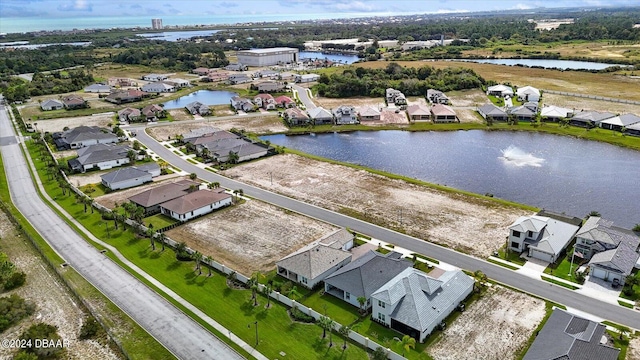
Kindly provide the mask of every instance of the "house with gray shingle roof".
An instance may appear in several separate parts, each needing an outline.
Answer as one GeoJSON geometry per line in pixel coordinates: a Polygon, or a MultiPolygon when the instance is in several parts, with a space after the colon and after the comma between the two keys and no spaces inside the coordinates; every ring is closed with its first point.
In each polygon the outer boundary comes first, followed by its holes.
{"type": "Polygon", "coordinates": [[[599,125],[602,128],[618,131],[621,131],[628,126],[636,124],[640,124],[640,116],[632,114],[624,114],[607,119],[601,121],[599,125]]]}
{"type": "Polygon", "coordinates": [[[613,118],[615,114],[608,112],[586,111],[581,111],[573,116],[570,122],[571,125],[589,128],[599,126],[600,122],[606,119],[613,118]]]}
{"type": "Polygon", "coordinates": [[[309,117],[310,117],[315,125],[328,124],[333,124],[333,116],[331,112],[321,107],[316,107],[308,110],[309,117]]]}
{"type": "Polygon", "coordinates": [[[346,251],[350,250],[354,244],[354,235],[345,228],[342,228],[326,235],[318,240],[318,242],[326,246],[328,246],[346,251]]]}
{"type": "Polygon", "coordinates": [[[371,307],[370,298],[372,294],[387,282],[406,269],[412,267],[412,263],[393,256],[394,253],[389,253],[385,255],[374,251],[370,251],[329,276],[325,280],[325,292],[337,297],[350,304],[359,308],[361,307],[357,299],[363,296],[366,300],[365,308],[371,307]]]}
{"type": "Polygon", "coordinates": [[[57,110],[61,109],[65,106],[64,105],[61,101],[54,99],[47,99],[41,103],[41,106],[42,110],[46,111],[53,110],[57,110]]]}
{"type": "Polygon", "coordinates": [[[152,178],[160,175],[161,169],[157,163],[148,163],[145,164],[122,168],[116,170],[105,174],[101,175],[101,183],[106,187],[112,190],[122,189],[137,186],[152,181],[152,178]]]}
{"type": "Polygon", "coordinates": [[[91,93],[110,93],[112,89],[111,86],[103,84],[93,84],[84,88],[84,92],[91,93]]]}
{"type": "Polygon", "coordinates": [[[74,159],[69,160],[68,163],[72,170],[77,171],[84,172],[91,169],[97,168],[101,170],[112,169],[110,168],[121,166],[129,163],[128,151],[132,149],[127,146],[122,146],[110,144],[103,144],[99,143],[91,146],[81,148],[77,150],[78,157],[74,159]]]}
{"type": "Polygon", "coordinates": [[[570,360],[617,360],[620,350],[601,343],[606,329],[604,325],[579,317],[561,309],[555,308],[543,327],[539,332],[522,360],[553,360],[557,359],[570,360]]]}
{"type": "Polygon", "coordinates": [[[480,115],[486,120],[506,121],[508,117],[505,111],[492,104],[485,104],[487,105],[480,106],[477,110],[480,115]]]}
{"type": "Polygon", "coordinates": [[[569,218],[565,219],[557,216],[554,218],[537,215],[531,216],[523,216],[517,219],[509,228],[509,248],[513,251],[520,252],[527,252],[528,256],[551,263],[555,262],[560,256],[562,252],[569,244],[580,227],[578,223],[569,218]]]}
{"type": "Polygon", "coordinates": [[[420,342],[424,342],[427,336],[454,311],[459,304],[473,291],[474,279],[465,274],[460,270],[448,271],[438,274],[437,278],[413,268],[409,267],[397,275],[377,290],[370,296],[373,304],[372,313],[372,319],[386,326],[412,337],[420,342]]]}
{"type": "Polygon", "coordinates": [[[182,180],[162,185],[139,193],[128,198],[128,200],[137,206],[140,206],[144,208],[147,215],[159,212],[160,208],[160,204],[180,197],[188,193],[194,187],[199,187],[200,183],[189,180],[182,180]]]}
{"type": "Polygon", "coordinates": [[[572,109],[564,108],[553,105],[547,105],[542,107],[540,113],[542,119],[556,122],[562,119],[566,119],[572,116],[574,111],[572,109]]]}
{"type": "Polygon", "coordinates": [[[424,105],[420,104],[414,104],[416,105],[411,105],[407,107],[407,113],[409,117],[410,121],[431,121],[431,112],[430,108],[424,105]]]}
{"type": "Polygon", "coordinates": [[[224,192],[215,192],[207,190],[198,190],[186,194],[175,199],[160,204],[161,213],[171,217],[182,222],[210,213],[217,209],[231,205],[232,201],[232,196],[224,192]]]}
{"type": "Polygon", "coordinates": [[[61,140],[55,144],[59,149],[65,147],[72,149],[76,149],[97,144],[102,144],[115,143],[119,141],[118,137],[107,129],[103,129],[96,126],[81,126],[68,130],[60,134],[58,139],[61,140]]]}
{"type": "Polygon", "coordinates": [[[627,126],[624,132],[627,134],[636,136],[640,136],[640,123],[638,123],[631,125],[627,126]]]}
{"type": "Polygon", "coordinates": [[[589,275],[607,281],[614,281],[615,278],[620,284],[624,284],[626,277],[630,275],[639,258],[638,249],[640,245],[640,238],[632,231],[614,226],[612,222],[598,217],[591,216],[580,229],[576,235],[576,255],[589,260],[589,275]]]}
{"type": "Polygon", "coordinates": [[[306,288],[311,289],[322,282],[326,277],[350,262],[352,257],[351,253],[322,244],[315,242],[285,257],[277,262],[277,274],[287,279],[298,283],[306,288]]]}

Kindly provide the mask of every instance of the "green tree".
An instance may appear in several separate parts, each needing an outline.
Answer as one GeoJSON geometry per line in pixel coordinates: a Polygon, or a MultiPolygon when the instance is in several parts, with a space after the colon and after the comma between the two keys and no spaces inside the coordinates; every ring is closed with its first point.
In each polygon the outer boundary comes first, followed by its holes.
{"type": "Polygon", "coordinates": [[[271,297],[270,295],[273,290],[273,286],[271,282],[269,282],[263,287],[262,291],[264,295],[265,295],[267,299],[267,303],[266,308],[269,309],[270,307],[270,301],[271,297]]]}
{"type": "Polygon", "coordinates": [[[199,275],[201,275],[202,271],[201,270],[201,262],[203,258],[203,254],[198,251],[195,251],[192,255],[192,259],[195,261],[196,265],[196,270],[197,270],[199,275]]]}
{"type": "Polygon", "coordinates": [[[237,152],[229,151],[228,158],[227,162],[233,164],[237,164],[239,160],[239,156],[237,152]]]}
{"type": "Polygon", "coordinates": [[[351,329],[349,326],[341,326],[339,330],[340,335],[342,335],[344,339],[344,342],[342,347],[343,351],[347,348],[347,340],[348,340],[351,329]]]}
{"type": "Polygon", "coordinates": [[[211,263],[213,260],[213,258],[211,256],[207,255],[204,259],[207,264],[208,270],[208,277],[211,277],[212,275],[212,267],[211,263]]]}
{"type": "Polygon", "coordinates": [[[321,316],[318,320],[318,324],[323,330],[322,340],[323,339],[327,338],[326,337],[327,330],[331,331],[333,324],[333,320],[326,316],[321,316]]]}
{"type": "Polygon", "coordinates": [[[62,345],[61,339],[57,332],[57,327],[44,323],[38,323],[33,325],[20,335],[20,339],[27,340],[25,343],[30,345],[24,349],[27,353],[31,353],[35,355],[40,359],[46,359],[57,358],[63,351],[63,346],[56,346],[59,340],[62,345]],[[45,344],[40,340],[47,339],[47,345],[53,340],[54,346],[44,346],[45,344]],[[40,347],[36,347],[36,345],[43,345],[40,347]]]}
{"type": "Polygon", "coordinates": [[[197,174],[195,173],[191,173],[189,176],[190,179],[193,180],[197,179],[197,174]]]}
{"type": "Polygon", "coordinates": [[[385,349],[381,347],[377,347],[375,351],[373,353],[373,360],[387,360],[387,355],[385,349]]]}
{"type": "Polygon", "coordinates": [[[595,211],[591,211],[587,216],[588,217],[592,217],[590,216],[597,217],[601,217],[601,214],[597,211],[593,210],[595,211]]]}
{"type": "Polygon", "coordinates": [[[166,250],[165,249],[165,244],[167,240],[167,237],[165,233],[164,232],[160,232],[159,236],[159,240],[161,243],[162,247],[162,251],[166,250]]]}
{"type": "Polygon", "coordinates": [[[362,313],[366,312],[365,306],[364,308],[366,301],[366,297],[362,296],[359,297],[357,297],[357,300],[360,305],[360,310],[362,313]]]}
{"type": "Polygon", "coordinates": [[[404,357],[405,353],[405,352],[409,352],[411,349],[415,349],[416,341],[416,340],[408,335],[404,335],[401,340],[399,340],[403,349],[402,357],[403,355],[404,357]]]}
{"type": "Polygon", "coordinates": [[[296,300],[302,297],[302,294],[298,291],[297,286],[292,286],[290,290],[288,290],[287,295],[287,296],[293,300],[296,300]]]}
{"type": "Polygon", "coordinates": [[[153,228],[151,223],[149,226],[149,227],[146,232],[146,236],[150,239],[151,247],[152,247],[152,251],[154,251],[156,250],[155,243],[156,232],[153,228]]]}

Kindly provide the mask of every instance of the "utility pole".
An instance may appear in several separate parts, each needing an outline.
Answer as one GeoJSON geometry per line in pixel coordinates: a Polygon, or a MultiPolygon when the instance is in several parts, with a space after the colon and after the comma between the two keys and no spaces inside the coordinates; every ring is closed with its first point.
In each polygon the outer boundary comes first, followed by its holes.
{"type": "Polygon", "coordinates": [[[571,277],[572,271],[573,260],[575,253],[575,244],[572,250],[571,256],[571,260],[570,267],[568,275],[569,276],[571,277]]]}

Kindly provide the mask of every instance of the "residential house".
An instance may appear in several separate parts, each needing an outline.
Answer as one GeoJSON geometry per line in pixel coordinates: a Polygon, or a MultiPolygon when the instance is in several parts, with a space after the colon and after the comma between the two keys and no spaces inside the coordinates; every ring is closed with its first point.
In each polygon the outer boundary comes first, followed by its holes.
{"type": "Polygon", "coordinates": [[[394,104],[396,106],[401,108],[402,109],[406,109],[407,103],[407,102],[406,98],[404,94],[398,90],[391,88],[387,88],[385,92],[385,97],[388,105],[394,104]]]}
{"type": "Polygon", "coordinates": [[[163,93],[174,92],[176,91],[176,87],[172,85],[170,85],[164,82],[159,81],[157,82],[149,83],[142,86],[142,91],[150,93],[163,93]]]}
{"type": "Polygon", "coordinates": [[[400,258],[398,253],[392,252],[385,255],[374,251],[369,251],[360,257],[325,278],[325,293],[330,294],[356,307],[367,309],[371,307],[370,296],[386,283],[405,270],[412,267],[412,262],[400,258]],[[361,306],[357,298],[365,298],[365,303],[361,306]]]}
{"type": "Polygon", "coordinates": [[[426,274],[416,269],[410,267],[401,272],[371,295],[372,306],[372,319],[388,327],[408,335],[421,342],[455,310],[473,291],[474,279],[465,274],[460,270],[456,270],[426,274]]]}
{"type": "Polygon", "coordinates": [[[262,82],[257,84],[256,86],[259,92],[263,93],[274,92],[278,92],[283,90],[284,86],[281,84],[277,82],[273,81],[265,81],[267,82],[262,82]]]}
{"type": "Polygon", "coordinates": [[[212,71],[208,68],[203,67],[200,67],[193,69],[191,72],[198,75],[203,76],[204,76],[210,73],[212,71]]]}
{"type": "Polygon", "coordinates": [[[143,76],[142,75],[142,79],[146,81],[153,82],[159,82],[168,79],[168,76],[161,74],[148,74],[143,76]]]}
{"type": "Polygon", "coordinates": [[[126,167],[101,175],[101,183],[106,187],[112,190],[124,189],[140,185],[152,181],[152,177],[150,173],[146,171],[138,169],[135,167],[126,167]]]}
{"type": "Polygon", "coordinates": [[[335,109],[333,112],[336,124],[340,125],[349,124],[357,124],[358,122],[356,113],[355,108],[351,106],[344,105],[335,109]]]}
{"type": "Polygon", "coordinates": [[[112,89],[112,87],[108,85],[102,84],[93,84],[84,88],[84,92],[91,93],[110,93],[112,89]]]}
{"type": "Polygon", "coordinates": [[[62,97],[62,102],[64,106],[65,109],[70,110],[84,108],[88,107],[87,102],[81,97],[75,94],[73,94],[66,96],[62,97]]]}
{"type": "Polygon", "coordinates": [[[136,122],[140,120],[141,114],[140,110],[135,108],[130,108],[128,107],[119,111],[118,112],[118,117],[120,122],[123,123],[132,122],[136,122]]]}
{"type": "Polygon", "coordinates": [[[276,108],[276,103],[274,97],[270,94],[266,93],[262,93],[255,96],[253,101],[255,105],[266,110],[275,110],[276,108]]]}
{"type": "Polygon", "coordinates": [[[135,81],[131,79],[127,78],[109,78],[107,84],[113,87],[137,87],[138,83],[135,81]]]}
{"type": "Polygon", "coordinates": [[[235,96],[230,99],[231,106],[237,111],[242,111],[247,112],[254,111],[255,107],[251,100],[237,96],[235,96]]]}
{"type": "Polygon", "coordinates": [[[203,147],[211,148],[210,152],[213,158],[218,162],[229,162],[231,153],[235,154],[236,158],[235,162],[238,163],[259,158],[267,155],[269,149],[267,146],[260,143],[254,143],[241,139],[233,140],[223,140],[219,141],[216,147],[211,147],[211,143],[204,144],[203,147]],[[229,146],[235,143],[235,146],[231,147],[229,146]]]}
{"type": "Polygon", "coordinates": [[[332,124],[334,119],[331,112],[321,107],[317,107],[309,110],[308,111],[309,116],[315,125],[332,124]]]}
{"type": "Polygon", "coordinates": [[[442,92],[438,90],[432,89],[428,89],[426,95],[428,101],[433,104],[442,104],[446,105],[450,104],[450,101],[448,97],[442,92]]]}
{"type": "Polygon", "coordinates": [[[146,97],[151,95],[141,90],[133,89],[129,89],[127,90],[115,90],[110,93],[106,98],[105,96],[105,101],[117,104],[121,104],[125,103],[141,101],[146,97]]]}
{"type": "Polygon", "coordinates": [[[563,359],[570,360],[574,359],[589,360],[617,360],[621,350],[608,346],[604,343],[606,327],[596,322],[579,317],[559,308],[554,308],[551,315],[540,330],[536,332],[536,337],[524,356],[522,360],[550,360],[563,359]]]}
{"type": "Polygon", "coordinates": [[[487,104],[482,106],[478,107],[477,111],[485,120],[504,121],[508,119],[507,113],[503,110],[492,104],[487,104]]]}
{"type": "Polygon", "coordinates": [[[189,80],[178,78],[170,78],[168,79],[163,81],[163,83],[173,86],[177,89],[189,87],[191,84],[189,80]]]}
{"type": "Polygon", "coordinates": [[[363,108],[362,108],[359,113],[359,120],[362,121],[379,121],[381,116],[381,115],[380,111],[373,107],[368,106],[363,108]]]}
{"type": "Polygon", "coordinates": [[[283,72],[279,74],[278,79],[278,80],[287,81],[293,81],[295,78],[296,74],[289,72],[283,72]]]}
{"type": "Polygon", "coordinates": [[[213,212],[215,210],[232,204],[232,196],[223,192],[215,192],[207,190],[197,190],[160,204],[160,210],[162,214],[169,216],[179,221],[184,222],[196,217],[213,212]]]}
{"type": "Polygon", "coordinates": [[[576,234],[576,241],[575,250],[576,256],[589,260],[589,275],[607,281],[616,281],[620,284],[624,284],[626,277],[630,275],[640,256],[638,253],[638,248],[640,244],[640,238],[632,231],[614,226],[612,222],[603,219],[599,217],[591,216],[587,220],[576,234]]]}
{"type": "Polygon", "coordinates": [[[207,75],[203,76],[200,81],[207,82],[217,82],[228,81],[229,77],[228,73],[224,72],[212,72],[207,75]]]}
{"type": "Polygon", "coordinates": [[[640,136],[640,123],[638,123],[636,124],[630,125],[626,127],[625,131],[625,135],[626,134],[637,136],[640,136]]]}
{"type": "Polygon", "coordinates": [[[551,121],[556,122],[560,121],[562,119],[567,119],[573,116],[573,110],[552,105],[542,106],[540,113],[542,119],[551,121]]]}
{"type": "Polygon", "coordinates": [[[353,233],[344,228],[342,228],[327,234],[316,241],[326,246],[327,246],[348,251],[353,248],[354,244],[354,239],[355,237],[353,233]]]}
{"type": "Polygon", "coordinates": [[[430,110],[433,122],[436,123],[448,123],[459,122],[456,113],[452,108],[447,105],[441,104],[439,103],[432,106],[430,110]]]}
{"type": "Polygon", "coordinates": [[[198,138],[216,133],[222,131],[218,128],[217,128],[209,126],[206,126],[199,128],[185,132],[181,134],[182,137],[184,142],[191,142],[197,139],[198,138]]]}
{"type": "Polygon", "coordinates": [[[487,88],[487,95],[489,95],[499,97],[510,97],[514,95],[513,89],[511,87],[504,85],[501,84],[497,85],[491,86],[487,88]]]}
{"type": "Polygon", "coordinates": [[[534,119],[537,114],[537,103],[526,103],[519,106],[509,108],[507,111],[507,114],[518,120],[522,120],[531,121],[534,119]]]}
{"type": "Polygon", "coordinates": [[[100,170],[105,170],[131,163],[127,153],[132,149],[130,147],[111,144],[105,144],[99,143],[78,149],[77,151],[78,157],[67,161],[72,170],[82,172],[96,168],[100,170]]]}
{"type": "Polygon", "coordinates": [[[295,282],[306,288],[311,289],[320,284],[326,277],[350,262],[352,255],[346,251],[319,243],[313,243],[287,256],[276,262],[277,270],[277,274],[287,279],[295,282]]]}
{"type": "Polygon", "coordinates": [[[421,104],[412,105],[408,106],[407,111],[410,121],[427,121],[431,120],[431,111],[428,107],[421,104]]]}
{"type": "Polygon", "coordinates": [[[533,102],[538,103],[540,100],[541,95],[540,90],[534,87],[530,86],[526,86],[519,88],[516,90],[516,94],[519,100],[523,102],[533,102]]]}
{"type": "Polygon", "coordinates": [[[142,115],[147,122],[156,121],[160,118],[164,118],[165,116],[165,112],[164,108],[156,104],[152,104],[152,105],[145,106],[141,111],[142,115]]]}
{"type": "Polygon", "coordinates": [[[248,75],[244,73],[241,73],[237,74],[232,74],[228,75],[228,83],[232,85],[247,83],[252,82],[253,78],[248,75]]]}
{"type": "Polygon", "coordinates": [[[279,77],[280,73],[276,71],[268,69],[263,69],[265,70],[260,70],[255,73],[256,76],[260,78],[263,78],[276,79],[279,77]]]}
{"type": "Polygon", "coordinates": [[[211,111],[209,107],[197,101],[195,101],[186,105],[185,108],[193,115],[198,114],[203,116],[210,115],[211,111]]]}
{"type": "Polygon", "coordinates": [[[228,71],[243,71],[247,70],[247,66],[244,65],[239,63],[231,63],[226,66],[225,67],[224,69],[228,71]]]}
{"type": "Polygon", "coordinates": [[[601,121],[599,125],[601,128],[613,130],[618,131],[622,131],[628,127],[628,126],[636,124],[640,124],[640,116],[632,114],[621,114],[623,115],[616,116],[612,118],[606,119],[601,121]]]}
{"type": "Polygon", "coordinates": [[[54,110],[58,110],[64,108],[64,104],[60,101],[53,99],[46,99],[48,100],[44,100],[41,104],[41,109],[45,111],[54,110]]]}
{"type": "Polygon", "coordinates": [[[294,80],[297,83],[305,83],[317,81],[320,77],[320,75],[316,74],[299,74],[295,75],[294,80]]]}
{"type": "Polygon", "coordinates": [[[185,195],[189,192],[199,188],[200,184],[201,183],[189,180],[181,180],[171,183],[162,185],[139,193],[128,198],[128,200],[137,206],[143,207],[147,215],[158,213],[160,210],[160,204],[161,204],[185,195]]]}
{"type": "Polygon", "coordinates": [[[309,117],[306,113],[301,110],[297,108],[289,108],[284,111],[282,116],[287,122],[291,126],[298,126],[305,125],[309,123],[309,117]]]}
{"type": "Polygon", "coordinates": [[[80,126],[54,135],[54,142],[58,150],[71,149],[76,149],[97,144],[104,144],[117,143],[119,140],[117,136],[108,130],[94,126],[80,126]]]}
{"type": "Polygon", "coordinates": [[[613,117],[617,115],[609,112],[585,111],[581,111],[573,116],[570,121],[570,124],[573,125],[582,127],[591,128],[599,126],[600,122],[613,117]]]}
{"type": "Polygon", "coordinates": [[[145,171],[149,173],[153,177],[155,177],[160,176],[162,171],[160,167],[157,163],[153,162],[148,163],[137,164],[133,166],[133,167],[139,170],[145,171]]]}
{"type": "MultiPolygon", "coordinates": [[[[555,214],[551,217],[536,215],[519,217],[513,224],[509,226],[509,234],[508,239],[509,249],[519,253],[526,252],[527,256],[551,263],[553,263],[561,257],[563,252],[572,240],[580,227],[581,223],[581,219],[565,217],[561,215],[555,214]]],[[[543,213],[544,216],[550,213],[543,213]]]]}
{"type": "Polygon", "coordinates": [[[277,107],[286,108],[290,108],[296,106],[296,103],[290,97],[283,95],[275,98],[275,100],[277,107]]]}

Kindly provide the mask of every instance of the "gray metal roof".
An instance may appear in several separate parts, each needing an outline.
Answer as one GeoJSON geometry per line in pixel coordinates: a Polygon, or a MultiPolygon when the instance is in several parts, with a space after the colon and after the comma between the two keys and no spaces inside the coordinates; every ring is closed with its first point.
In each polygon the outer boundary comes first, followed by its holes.
{"type": "Polygon", "coordinates": [[[539,332],[533,343],[522,360],[549,360],[556,359],[579,360],[614,360],[618,358],[619,350],[599,343],[605,331],[605,326],[592,321],[577,317],[563,310],[555,308],[544,326],[539,332]]]}
{"type": "Polygon", "coordinates": [[[460,270],[448,271],[443,274],[437,279],[432,278],[426,274],[414,268],[407,268],[375,292],[371,297],[376,300],[380,300],[392,305],[393,309],[390,315],[394,320],[421,331],[428,329],[440,318],[442,312],[450,308],[452,304],[461,301],[473,288],[474,280],[460,270]]]}
{"type": "Polygon", "coordinates": [[[370,251],[332,274],[325,279],[325,283],[348,292],[357,297],[362,297],[369,298],[375,291],[404,270],[413,266],[410,262],[400,259],[391,258],[374,251],[370,251]]]}
{"type": "Polygon", "coordinates": [[[347,259],[351,259],[351,253],[320,244],[316,244],[309,248],[306,247],[284,258],[277,262],[278,266],[310,279],[315,279],[322,274],[333,267],[347,259]]]}
{"type": "Polygon", "coordinates": [[[138,169],[134,167],[127,167],[125,168],[121,168],[111,172],[101,175],[102,180],[107,182],[109,184],[147,176],[150,176],[150,173],[146,171],[138,169]]]}

